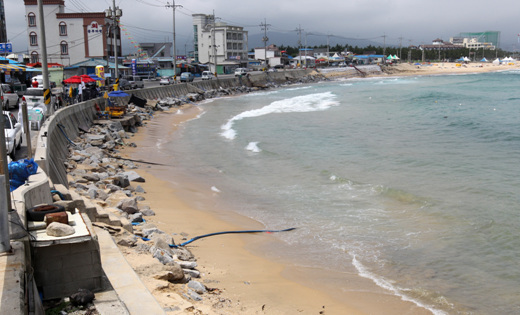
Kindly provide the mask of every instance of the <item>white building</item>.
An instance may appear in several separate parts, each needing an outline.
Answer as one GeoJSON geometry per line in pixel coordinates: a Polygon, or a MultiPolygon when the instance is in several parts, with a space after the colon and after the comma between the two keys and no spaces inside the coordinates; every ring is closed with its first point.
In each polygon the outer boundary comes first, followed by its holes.
{"type": "MultiPolygon", "coordinates": [[[[93,58],[101,58],[109,56],[114,56],[113,33],[107,34],[113,28],[109,27],[113,20],[105,18],[105,12],[79,13],[65,13],[65,0],[44,0],[43,5],[47,54],[47,61],[62,64],[66,66],[93,58]]],[[[31,57],[31,62],[41,62],[41,35],[38,25],[39,13],[37,4],[37,0],[24,0],[25,7],[29,48],[29,54],[31,57]]],[[[121,40],[120,31],[117,29],[117,42],[118,56],[121,56],[121,40]]]]}
{"type": "Polygon", "coordinates": [[[247,53],[248,49],[248,32],[239,26],[231,26],[221,22],[216,22],[213,15],[197,14],[193,14],[194,36],[194,61],[203,64],[207,64],[212,72],[216,72],[221,74],[233,72],[235,67],[246,67],[248,59],[247,53]]]}
{"type": "Polygon", "coordinates": [[[276,45],[273,44],[266,47],[261,47],[255,48],[255,59],[257,60],[261,60],[265,63],[266,59],[268,63],[268,64],[273,66],[277,64],[271,64],[270,60],[274,58],[280,59],[278,58],[282,56],[281,55],[280,51],[276,45]]]}

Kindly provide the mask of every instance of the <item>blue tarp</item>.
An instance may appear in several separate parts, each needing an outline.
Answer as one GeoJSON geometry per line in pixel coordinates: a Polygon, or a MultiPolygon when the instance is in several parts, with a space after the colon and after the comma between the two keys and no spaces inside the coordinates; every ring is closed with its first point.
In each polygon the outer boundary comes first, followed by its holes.
{"type": "Polygon", "coordinates": [[[22,160],[10,162],[8,166],[10,187],[11,192],[20,186],[23,185],[30,175],[36,174],[38,167],[37,163],[32,159],[28,160],[27,158],[22,160]]]}
{"type": "Polygon", "coordinates": [[[113,97],[125,97],[130,95],[122,91],[118,90],[119,91],[113,91],[108,93],[108,96],[113,97]]]}

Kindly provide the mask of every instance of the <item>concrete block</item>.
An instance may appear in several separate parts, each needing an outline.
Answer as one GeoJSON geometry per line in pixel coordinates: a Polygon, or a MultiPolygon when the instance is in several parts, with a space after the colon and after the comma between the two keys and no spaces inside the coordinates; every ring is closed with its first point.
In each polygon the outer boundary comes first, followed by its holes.
{"type": "Polygon", "coordinates": [[[97,210],[96,205],[94,205],[91,201],[84,197],[82,197],[83,203],[84,201],[85,208],[83,212],[83,213],[87,214],[89,218],[93,221],[97,221],[95,219],[97,214],[97,210]]]}
{"type": "Polygon", "coordinates": [[[60,298],[64,297],[69,296],[78,291],[79,287],[93,291],[97,291],[102,289],[102,281],[101,277],[97,278],[94,278],[71,282],[52,285],[41,286],[44,300],[51,299],[60,298]]]}
{"type": "Polygon", "coordinates": [[[13,255],[4,255],[0,257],[0,273],[3,275],[0,279],[0,284],[2,288],[2,293],[0,303],[0,314],[10,314],[19,315],[26,314],[25,306],[25,302],[23,298],[25,295],[25,274],[26,264],[24,252],[24,246],[22,242],[11,242],[11,246],[13,251],[13,255]]]}
{"type": "Polygon", "coordinates": [[[127,218],[121,217],[120,219],[121,225],[125,230],[133,234],[133,226],[129,220],[127,218]]]}

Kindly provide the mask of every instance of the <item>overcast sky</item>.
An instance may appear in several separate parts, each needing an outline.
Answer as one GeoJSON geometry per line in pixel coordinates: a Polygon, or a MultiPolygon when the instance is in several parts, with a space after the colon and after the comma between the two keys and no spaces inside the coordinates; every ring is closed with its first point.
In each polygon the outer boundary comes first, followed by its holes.
{"type": "MultiPolygon", "coordinates": [[[[368,39],[382,43],[385,34],[387,45],[399,45],[401,37],[403,46],[425,44],[430,44],[433,39],[440,38],[446,41],[461,32],[480,32],[490,30],[501,32],[501,48],[511,51],[519,48],[518,40],[520,31],[520,1],[504,0],[497,3],[468,0],[439,0],[435,1],[413,0],[351,0],[347,1],[273,0],[177,0],[175,4],[183,6],[176,9],[176,41],[178,50],[183,54],[185,45],[188,51],[192,50],[193,27],[191,15],[195,13],[212,14],[214,9],[216,16],[226,23],[245,27],[251,35],[263,32],[260,25],[265,20],[269,25],[268,32],[288,33],[287,43],[273,43],[279,45],[297,45],[298,37],[296,30],[299,26],[306,32],[324,36],[308,35],[317,38],[322,38],[325,45],[329,34],[345,43],[349,38],[368,39]]],[[[163,42],[172,40],[173,10],[165,7],[168,1],[158,0],[116,0],[116,5],[123,9],[122,25],[127,29],[123,34],[124,47],[129,47],[131,38],[138,42],[163,42]]],[[[24,0],[4,0],[6,14],[8,38],[13,42],[13,50],[19,52],[27,51],[27,38],[24,0]]],[[[111,0],[65,0],[66,12],[100,12],[113,5],[111,0]]],[[[129,49],[125,49],[124,53],[130,53],[129,49]]]]}

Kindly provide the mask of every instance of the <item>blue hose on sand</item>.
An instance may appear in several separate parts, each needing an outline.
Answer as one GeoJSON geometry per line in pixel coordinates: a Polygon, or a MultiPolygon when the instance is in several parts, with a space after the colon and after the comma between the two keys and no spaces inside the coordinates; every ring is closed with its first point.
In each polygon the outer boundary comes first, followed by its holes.
{"type": "MultiPolygon", "coordinates": [[[[251,233],[270,233],[285,232],[294,230],[297,228],[287,228],[289,229],[277,230],[254,230],[232,231],[228,231],[212,233],[199,236],[197,236],[189,240],[178,245],[172,244],[168,244],[172,248],[177,248],[182,247],[195,241],[206,237],[218,235],[229,234],[251,233]]],[[[150,239],[143,237],[141,238],[145,241],[149,241],[150,239]]]]}

